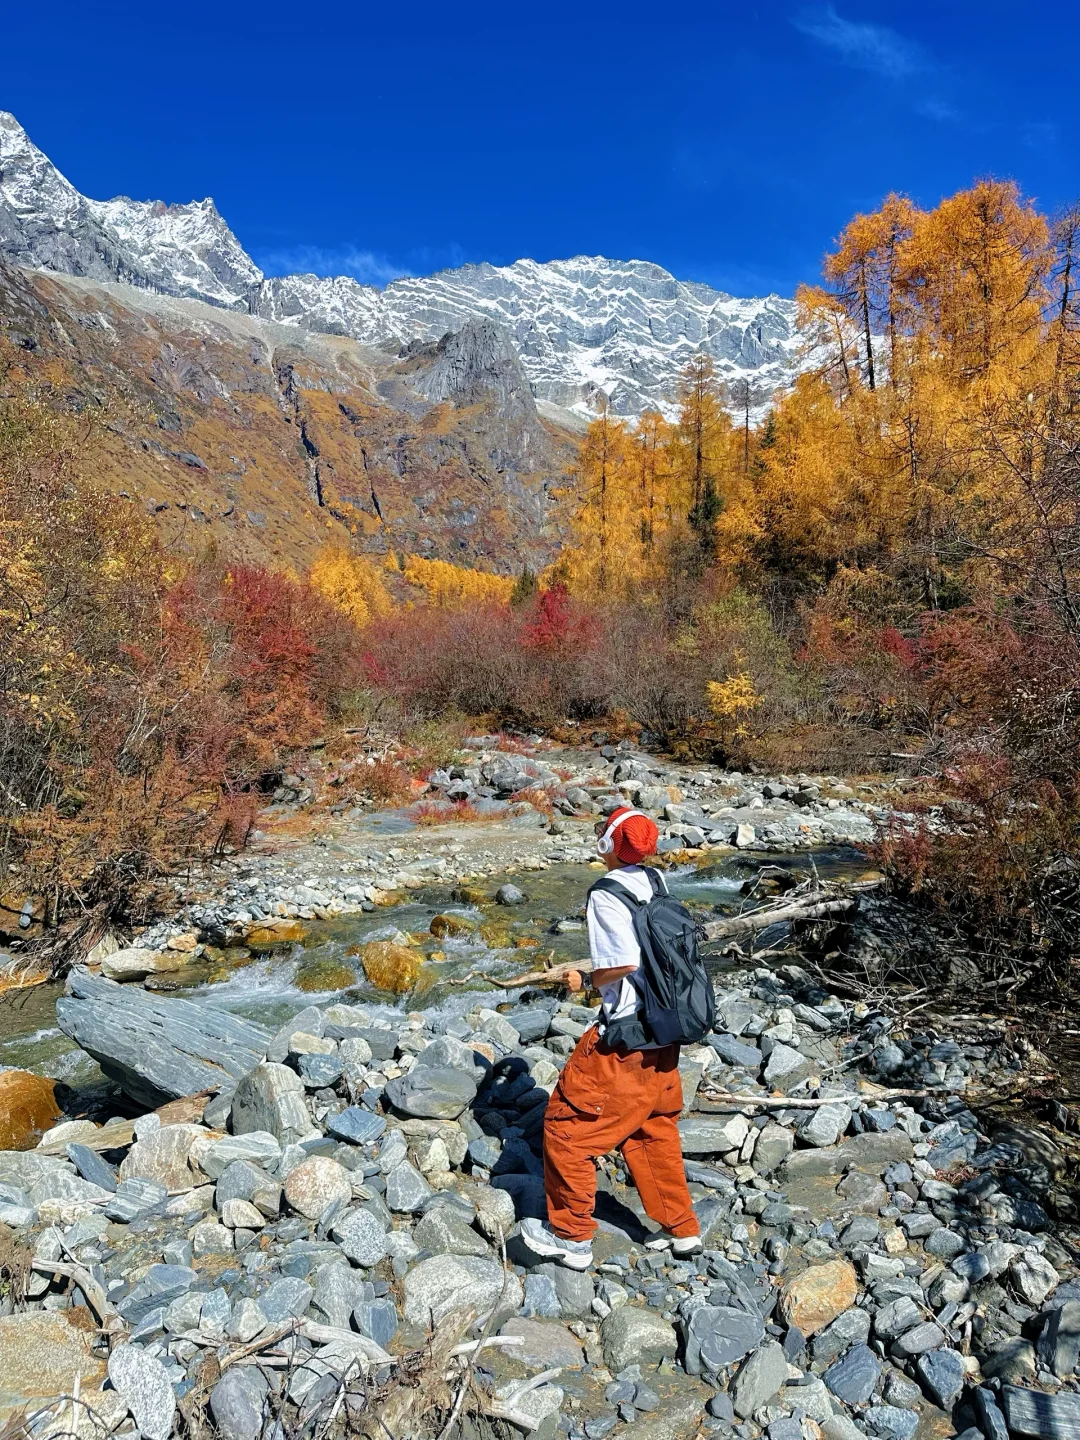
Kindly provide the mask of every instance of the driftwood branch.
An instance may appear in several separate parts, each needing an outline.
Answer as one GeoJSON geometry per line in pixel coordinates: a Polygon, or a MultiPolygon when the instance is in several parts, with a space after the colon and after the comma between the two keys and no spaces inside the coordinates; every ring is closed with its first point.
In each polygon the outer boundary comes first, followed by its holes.
{"type": "Polygon", "coordinates": [[[814,920],[844,913],[854,908],[857,902],[854,896],[827,899],[818,891],[787,904],[774,906],[708,923],[704,928],[706,937],[709,941],[759,931],[777,924],[814,920]]]}
{"type": "Polygon", "coordinates": [[[102,1330],[109,1334],[124,1332],[127,1328],[117,1309],[108,1299],[104,1289],[86,1267],[73,1261],[50,1261],[34,1257],[31,1268],[40,1273],[51,1274],[72,1280],[81,1290],[98,1317],[102,1330]]]}
{"type": "MultiPolygon", "coordinates": [[[[858,904],[858,895],[876,887],[880,881],[871,881],[839,888],[820,886],[794,899],[788,897],[781,901],[746,913],[709,922],[703,927],[706,940],[711,941],[756,932],[778,924],[816,920],[847,913],[858,904]]],[[[529,985],[564,984],[572,971],[588,975],[587,961],[571,961],[525,972],[511,978],[500,978],[484,972],[474,972],[456,984],[482,979],[500,988],[509,989],[529,985]]]]}
{"type": "Polygon", "coordinates": [[[843,1094],[824,1097],[755,1096],[713,1090],[710,1086],[701,1085],[698,1092],[712,1102],[728,1104],[735,1106],[757,1106],[781,1108],[813,1108],[834,1104],[846,1104],[857,1105],[870,1099],[881,1100],[926,1098],[935,1092],[924,1090],[909,1090],[893,1089],[876,1091],[872,1094],[843,1094]]]}

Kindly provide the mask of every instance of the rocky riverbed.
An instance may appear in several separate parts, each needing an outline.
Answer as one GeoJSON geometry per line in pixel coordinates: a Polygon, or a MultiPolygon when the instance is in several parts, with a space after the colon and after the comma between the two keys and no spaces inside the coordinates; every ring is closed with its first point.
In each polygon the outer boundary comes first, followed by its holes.
{"type": "Polygon", "coordinates": [[[507,756],[482,748],[435,783],[450,803],[467,782],[472,805],[546,787],[561,821],[523,805],[487,824],[411,830],[408,816],[341,815],[321,836],[287,841],[271,819],[262,848],[184,886],[175,916],[137,937],[118,937],[71,976],[56,1018],[108,1078],[87,1118],[59,1120],[33,1149],[0,1153],[0,1413],[29,1409],[32,1433],[166,1437],[210,1421],[227,1440],[333,1431],[439,1437],[455,1406],[469,1440],[627,1435],[653,1440],[711,1434],[757,1440],[1073,1435],[1079,1426],[1080,1288],[1065,1158],[1048,1134],[995,1119],[989,1100],[1020,1082],[1027,1055],[992,1023],[945,1031],[833,992],[805,968],[729,957],[718,975],[718,1033],[683,1054],[682,1150],[706,1250],[689,1261],[644,1247],[651,1229],[617,1155],[601,1161],[595,1265],[579,1274],[531,1255],[517,1225],[542,1211],[541,1142],[545,1102],[593,1010],[537,990],[454,987],[443,974],[475,965],[475,930],[504,914],[509,928],[484,964],[531,962],[540,942],[584,946],[564,888],[590,854],[591,819],[626,795],[664,818],[664,847],[701,901],[738,903],[739,826],[754,826],[753,845],[788,851],[863,837],[875,815],[874,791],[837,795],[838,783],[687,772],[640,756],[507,756]],[[404,922],[429,933],[423,960],[436,979],[397,1002],[362,977],[339,994],[283,993],[269,982],[306,954],[299,942],[276,938],[257,965],[227,959],[262,930],[301,924],[317,948],[338,945],[335,927],[404,922]]]}

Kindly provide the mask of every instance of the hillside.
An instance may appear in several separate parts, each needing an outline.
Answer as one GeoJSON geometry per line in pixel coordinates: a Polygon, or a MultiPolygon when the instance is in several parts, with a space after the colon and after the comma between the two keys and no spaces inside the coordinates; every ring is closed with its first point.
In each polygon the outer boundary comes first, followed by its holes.
{"type": "Polygon", "coordinates": [[[168,297],[132,286],[21,269],[0,262],[0,345],[12,383],[25,379],[74,409],[100,411],[105,419],[104,477],[116,490],[137,496],[155,513],[168,543],[197,551],[216,544],[224,554],[305,567],[325,540],[353,536],[369,554],[406,551],[511,572],[544,563],[553,552],[552,499],[576,451],[571,435],[538,415],[527,379],[507,338],[487,322],[474,322],[439,343],[373,349],[348,338],[317,334],[192,300],[168,297]]]}

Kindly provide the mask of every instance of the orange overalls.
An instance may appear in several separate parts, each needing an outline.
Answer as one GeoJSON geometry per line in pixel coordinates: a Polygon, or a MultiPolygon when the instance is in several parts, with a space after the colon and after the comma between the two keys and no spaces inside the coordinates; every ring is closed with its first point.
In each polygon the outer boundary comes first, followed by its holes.
{"type": "Polygon", "coordinates": [[[589,1241],[597,1228],[593,1217],[596,1189],[595,1158],[620,1147],[647,1214],[676,1237],[694,1236],[700,1232],[686,1183],[677,1120],[683,1105],[677,1044],[651,1050],[610,1049],[593,1026],[583,1035],[569,1058],[547,1106],[544,1131],[544,1167],[549,1226],[559,1235],[577,1241],[589,1241]]]}

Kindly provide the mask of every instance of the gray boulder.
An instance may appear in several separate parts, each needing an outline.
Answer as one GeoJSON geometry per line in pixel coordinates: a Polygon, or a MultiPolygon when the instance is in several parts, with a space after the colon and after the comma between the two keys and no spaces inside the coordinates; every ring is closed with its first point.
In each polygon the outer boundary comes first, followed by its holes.
{"type": "Polygon", "coordinates": [[[407,1074],[388,1082],[385,1088],[385,1094],[395,1108],[409,1116],[424,1118],[456,1119],[476,1097],[477,1087],[472,1077],[455,1068],[418,1066],[407,1074]]]}
{"type": "Polygon", "coordinates": [[[605,1362],[612,1372],[617,1372],[632,1364],[654,1367],[663,1359],[674,1357],[677,1352],[677,1336],[672,1326],[651,1310],[622,1305],[607,1316],[601,1325],[601,1337],[605,1362]]]}
{"type": "Polygon", "coordinates": [[[235,1136],[254,1132],[266,1132],[275,1137],[283,1146],[300,1141],[317,1132],[307,1107],[303,1082],[297,1073],[283,1064],[268,1062],[255,1066],[237,1085],[232,1108],[232,1126],[235,1136]]]}
{"type": "Polygon", "coordinates": [[[265,1401],[269,1386],[266,1380],[255,1367],[236,1366],[226,1371],[210,1393],[210,1409],[217,1431],[223,1440],[257,1440],[262,1430],[265,1401]]]}
{"type": "Polygon", "coordinates": [[[481,1318],[495,1311],[496,1321],[509,1318],[519,1310],[523,1299],[523,1287],[516,1274],[504,1272],[501,1262],[491,1258],[444,1254],[421,1261],[406,1276],[404,1282],[404,1311],[406,1320],[413,1324],[437,1326],[452,1310],[467,1306],[481,1318]]]}
{"type": "Polygon", "coordinates": [[[237,1081],[261,1061],[271,1038],[268,1029],[225,1012],[175,997],[159,997],[140,988],[121,985],[77,968],[69,977],[65,995],[56,1003],[57,1026],[98,1062],[103,1072],[144,1108],[152,1108],[179,1097],[205,1090],[231,1090],[237,1081]]]}
{"type": "Polygon", "coordinates": [[[735,1379],[732,1389],[733,1404],[736,1412],[742,1419],[747,1419],[774,1396],[786,1382],[788,1373],[787,1361],[782,1346],[775,1341],[768,1340],[745,1362],[735,1379]]]}
{"type": "Polygon", "coordinates": [[[108,1372],[111,1383],[127,1404],[138,1428],[146,1440],[168,1440],[176,1408],[176,1400],[168,1374],[162,1362],[135,1344],[127,1343],[117,1347],[109,1357],[108,1372]]]}

